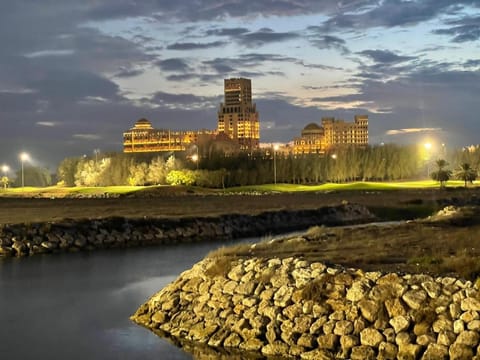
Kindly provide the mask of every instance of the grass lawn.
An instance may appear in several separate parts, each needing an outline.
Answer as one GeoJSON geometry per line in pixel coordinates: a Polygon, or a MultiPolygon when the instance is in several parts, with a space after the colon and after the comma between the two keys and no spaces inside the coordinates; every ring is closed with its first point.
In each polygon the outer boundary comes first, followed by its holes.
{"type": "MultiPolygon", "coordinates": [[[[165,194],[172,192],[178,193],[180,191],[211,194],[220,193],[240,193],[259,192],[263,193],[276,192],[285,193],[308,192],[355,191],[380,191],[397,190],[420,189],[432,189],[439,188],[439,183],[432,180],[423,180],[419,181],[391,182],[364,182],[338,183],[327,183],[319,185],[275,184],[270,184],[234,187],[222,190],[206,189],[196,187],[152,186],[117,186],[95,187],[62,187],[54,186],[42,188],[32,187],[0,189],[0,196],[39,197],[64,197],[82,195],[101,195],[108,194],[117,195],[133,193],[139,191],[153,191],[165,194]]],[[[465,186],[463,181],[448,181],[447,188],[456,188],[465,186]]],[[[475,181],[473,185],[469,184],[469,187],[478,187],[480,183],[475,181]]]]}

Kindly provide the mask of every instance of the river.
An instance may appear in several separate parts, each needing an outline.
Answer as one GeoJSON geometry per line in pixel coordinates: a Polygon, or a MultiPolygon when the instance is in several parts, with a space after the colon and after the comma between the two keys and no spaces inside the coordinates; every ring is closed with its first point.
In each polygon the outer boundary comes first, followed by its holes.
{"type": "MultiPolygon", "coordinates": [[[[0,359],[10,360],[49,359],[166,359],[191,359],[191,356],[145,329],[132,323],[129,318],[144,301],[202,258],[210,251],[222,245],[217,242],[199,244],[187,244],[85,253],[36,256],[25,258],[0,259],[0,359]]],[[[245,239],[240,241],[254,242],[259,239],[245,239]]]]}

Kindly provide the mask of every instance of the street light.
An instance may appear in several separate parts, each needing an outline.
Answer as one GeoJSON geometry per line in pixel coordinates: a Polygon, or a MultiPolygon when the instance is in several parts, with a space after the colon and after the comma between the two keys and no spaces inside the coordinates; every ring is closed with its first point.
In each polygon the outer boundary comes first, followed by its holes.
{"type": "Polygon", "coordinates": [[[277,178],[276,161],[276,152],[277,152],[279,148],[278,144],[275,144],[273,147],[273,151],[274,169],[274,184],[278,183],[277,182],[277,178]]]}
{"type": "Polygon", "coordinates": [[[430,142],[426,142],[424,145],[424,147],[426,151],[426,158],[425,156],[426,161],[427,173],[427,178],[431,177],[430,176],[430,171],[429,167],[430,163],[430,152],[432,148],[432,144],[430,142]]]}
{"type": "Polygon", "coordinates": [[[5,175],[10,171],[10,167],[7,165],[6,164],[2,165],[2,168],[1,168],[4,175],[5,175]]]}
{"type": "Polygon", "coordinates": [[[199,165],[199,150],[198,145],[194,144],[193,145],[195,148],[196,149],[196,153],[191,156],[191,160],[196,163],[196,167],[198,171],[199,165]]]}
{"type": "Polygon", "coordinates": [[[20,154],[21,166],[21,172],[22,188],[23,188],[25,184],[24,177],[24,162],[29,160],[29,154],[25,152],[23,152],[20,154]]]}
{"type": "Polygon", "coordinates": [[[98,154],[100,153],[100,149],[94,149],[94,152],[93,150],[95,157],[95,164],[97,164],[98,160],[98,154]]]}

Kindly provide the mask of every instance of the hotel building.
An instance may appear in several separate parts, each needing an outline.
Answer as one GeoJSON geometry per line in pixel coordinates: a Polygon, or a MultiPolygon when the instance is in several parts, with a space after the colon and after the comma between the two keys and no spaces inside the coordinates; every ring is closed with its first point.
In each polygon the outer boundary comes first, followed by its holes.
{"type": "Polygon", "coordinates": [[[294,154],[309,154],[316,153],[321,154],[334,147],[343,145],[362,146],[368,145],[368,115],[355,115],[353,124],[342,120],[335,120],[334,118],[326,117],[321,120],[322,126],[315,123],[308,124],[301,132],[301,136],[294,139],[294,143],[293,150],[294,154]]]}
{"type": "Polygon", "coordinates": [[[215,137],[216,132],[211,130],[202,130],[196,131],[190,130],[180,131],[164,129],[154,129],[151,124],[147,119],[142,118],[136,122],[134,126],[123,134],[123,152],[127,153],[140,152],[184,151],[194,144],[206,141],[215,137]]]}
{"type": "Polygon", "coordinates": [[[259,126],[259,115],[256,109],[256,104],[252,102],[252,93],[251,80],[243,78],[224,79],[224,102],[220,104],[218,112],[218,132],[226,134],[230,138],[239,145],[240,151],[251,151],[259,149],[259,139],[260,135],[259,126]]]}

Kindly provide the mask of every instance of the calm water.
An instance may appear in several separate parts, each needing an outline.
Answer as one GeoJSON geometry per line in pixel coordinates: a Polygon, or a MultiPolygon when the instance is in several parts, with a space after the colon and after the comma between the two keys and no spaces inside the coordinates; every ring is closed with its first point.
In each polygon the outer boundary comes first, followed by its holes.
{"type": "MultiPolygon", "coordinates": [[[[191,359],[192,357],[149,331],[132,323],[129,318],[140,304],[202,258],[211,250],[222,245],[218,243],[206,243],[84,253],[40,256],[22,259],[0,259],[0,359],[151,359],[191,359]]],[[[242,240],[253,242],[254,239],[242,240]]]]}

